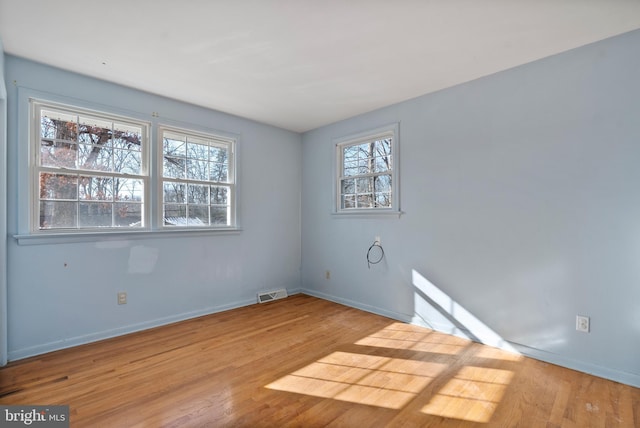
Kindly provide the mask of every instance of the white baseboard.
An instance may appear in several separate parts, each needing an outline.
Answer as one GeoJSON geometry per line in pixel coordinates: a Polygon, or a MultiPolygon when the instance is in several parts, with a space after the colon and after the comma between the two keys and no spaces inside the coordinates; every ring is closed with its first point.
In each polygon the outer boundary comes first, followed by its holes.
{"type": "MultiPolygon", "coordinates": [[[[640,374],[632,373],[619,370],[584,361],[578,360],[561,355],[505,340],[511,347],[524,356],[603,378],[635,387],[640,388],[640,374]]],[[[450,327],[440,328],[443,326],[432,325],[420,320],[413,316],[395,312],[343,298],[316,291],[303,288],[300,292],[316,297],[331,301],[365,311],[403,322],[419,325],[430,328],[436,331],[460,337],[468,338],[471,336],[462,331],[452,331],[450,327]]]]}
{"type": "Polygon", "coordinates": [[[153,320],[89,334],[51,342],[8,352],[9,361],[14,361],[59,350],[90,343],[123,335],[141,331],[185,320],[228,310],[246,306],[256,303],[255,299],[250,299],[229,303],[224,305],[214,306],[195,311],[174,315],[153,320]]]}

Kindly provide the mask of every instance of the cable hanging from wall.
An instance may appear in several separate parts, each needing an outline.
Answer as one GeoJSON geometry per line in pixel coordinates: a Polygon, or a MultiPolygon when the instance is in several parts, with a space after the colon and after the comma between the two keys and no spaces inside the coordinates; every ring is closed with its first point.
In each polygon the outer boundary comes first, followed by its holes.
{"type": "Polygon", "coordinates": [[[366,255],[368,267],[370,270],[371,265],[380,263],[384,257],[384,251],[378,239],[377,238],[369,248],[366,255]]]}

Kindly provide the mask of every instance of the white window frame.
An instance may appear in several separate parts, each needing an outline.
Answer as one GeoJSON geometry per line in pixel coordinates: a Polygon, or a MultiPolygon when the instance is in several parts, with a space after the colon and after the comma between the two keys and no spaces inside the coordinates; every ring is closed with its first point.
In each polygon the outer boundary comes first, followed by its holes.
{"type": "MultiPolygon", "coordinates": [[[[29,124],[30,128],[29,135],[30,152],[29,161],[30,198],[29,219],[29,230],[32,235],[63,234],[74,234],[98,232],[103,233],[149,230],[150,222],[149,197],[150,182],[149,165],[149,139],[150,127],[148,122],[133,118],[39,99],[29,98],[29,124]],[[105,226],[85,227],[79,226],[80,219],[76,218],[75,227],[42,228],[40,222],[40,173],[79,175],[93,177],[107,177],[139,180],[143,182],[144,190],[139,204],[141,209],[140,225],[135,226],[105,226]],[[96,120],[108,122],[116,122],[123,125],[140,128],[141,132],[140,150],[141,154],[140,172],[136,174],[97,170],[56,166],[41,165],[41,113],[44,109],[71,116],[86,116],[96,120]]],[[[78,194],[73,202],[77,204],[77,211],[83,202],[78,194]]],[[[116,199],[106,202],[112,204],[112,209],[116,208],[116,199]]]]}
{"type": "MultiPolygon", "coordinates": [[[[237,137],[221,133],[205,132],[166,125],[159,125],[158,130],[158,154],[157,161],[158,169],[157,187],[158,191],[157,198],[157,211],[159,220],[159,228],[163,230],[190,230],[194,229],[201,230],[205,229],[216,230],[234,229],[237,227],[236,210],[236,153],[237,137]],[[165,177],[164,170],[164,135],[183,135],[188,143],[192,139],[208,142],[210,147],[215,146],[227,148],[227,178],[219,181],[211,179],[207,180],[195,179],[186,177],[165,177]],[[165,198],[164,187],[165,183],[173,183],[189,185],[206,186],[227,188],[226,223],[202,223],[188,224],[189,214],[185,216],[185,224],[170,224],[170,219],[165,217],[165,198]]],[[[198,204],[190,203],[187,195],[181,205],[185,205],[187,214],[190,208],[198,204]]],[[[210,209],[218,205],[209,200],[207,205],[210,209]]],[[[213,160],[208,159],[210,166],[213,160]]],[[[185,160],[190,159],[185,154],[185,160]]],[[[217,206],[222,209],[222,204],[217,206]]],[[[173,205],[170,201],[167,205],[173,205]]]]}
{"type": "Polygon", "coordinates": [[[160,122],[156,113],[147,114],[108,105],[104,105],[25,88],[18,87],[18,105],[19,111],[17,137],[20,142],[18,149],[19,164],[16,168],[19,182],[17,200],[19,208],[18,223],[18,233],[13,235],[19,245],[37,245],[80,242],[92,242],[116,239],[139,239],[231,234],[241,233],[242,229],[239,225],[239,197],[240,187],[237,180],[238,174],[240,134],[233,133],[166,118],[160,122]],[[39,161],[41,123],[34,112],[33,103],[39,103],[52,109],[65,109],[69,112],[87,114],[93,117],[102,115],[106,117],[116,119],[119,123],[126,122],[145,125],[144,137],[145,155],[141,160],[142,166],[146,179],[144,190],[144,213],[141,227],[105,227],[72,229],[68,228],[39,229],[40,215],[38,200],[39,196],[36,167],[39,161]],[[225,140],[233,140],[233,152],[230,166],[233,179],[230,204],[229,224],[212,227],[163,227],[161,182],[162,166],[162,145],[159,136],[161,127],[185,130],[194,134],[212,135],[225,140]]]}
{"type": "Polygon", "coordinates": [[[394,123],[382,127],[342,137],[334,140],[334,184],[333,188],[334,202],[333,206],[334,208],[333,214],[338,215],[352,216],[357,215],[401,215],[400,205],[399,163],[399,123],[394,123]],[[352,176],[344,176],[344,157],[343,159],[344,148],[349,146],[358,145],[381,140],[391,138],[391,170],[389,175],[391,175],[391,207],[343,208],[342,203],[342,182],[346,179],[353,177],[361,177],[365,178],[375,176],[375,173],[352,176]]]}

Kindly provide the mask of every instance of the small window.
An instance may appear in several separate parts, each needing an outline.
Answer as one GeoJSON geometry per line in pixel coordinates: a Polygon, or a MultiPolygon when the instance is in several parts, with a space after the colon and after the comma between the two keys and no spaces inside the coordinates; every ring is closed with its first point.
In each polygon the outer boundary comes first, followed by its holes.
{"type": "Polygon", "coordinates": [[[167,228],[180,227],[197,227],[218,228],[235,226],[235,181],[234,152],[235,140],[221,136],[202,134],[190,131],[167,128],[161,128],[162,148],[161,178],[163,227],[167,228]]]}
{"type": "Polygon", "coordinates": [[[399,203],[397,182],[398,130],[397,124],[369,132],[343,138],[336,142],[337,171],[336,190],[336,213],[358,213],[399,212],[399,203]]]}
{"type": "Polygon", "coordinates": [[[43,103],[32,100],[32,146],[34,154],[32,172],[32,231],[72,231],[96,229],[143,229],[148,220],[148,214],[145,203],[148,185],[147,146],[148,127],[146,123],[96,112],[43,103]]]}

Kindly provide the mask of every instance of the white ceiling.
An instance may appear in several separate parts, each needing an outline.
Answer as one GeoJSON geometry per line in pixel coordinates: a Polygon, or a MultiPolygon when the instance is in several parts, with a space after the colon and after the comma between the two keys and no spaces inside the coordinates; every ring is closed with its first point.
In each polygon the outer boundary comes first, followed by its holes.
{"type": "Polygon", "coordinates": [[[0,34],[5,52],[91,76],[300,132],[474,79],[625,32],[640,28],[640,0],[199,0],[27,0],[0,0],[0,34]]]}

